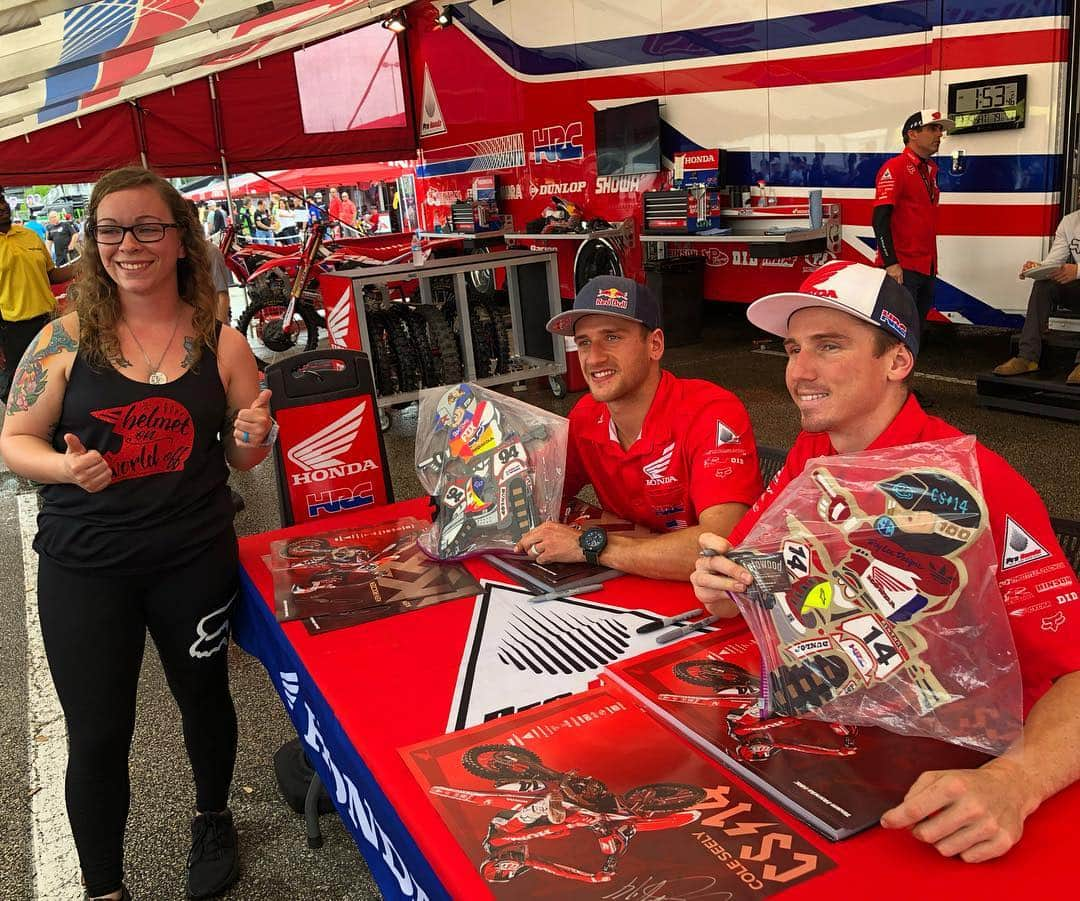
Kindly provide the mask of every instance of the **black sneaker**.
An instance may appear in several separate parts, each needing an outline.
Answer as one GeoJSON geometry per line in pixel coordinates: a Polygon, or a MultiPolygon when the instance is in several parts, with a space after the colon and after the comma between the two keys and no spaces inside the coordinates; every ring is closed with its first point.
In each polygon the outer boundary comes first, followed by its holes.
{"type": "Polygon", "coordinates": [[[211,898],[221,893],[236,881],[239,874],[238,839],[231,812],[226,810],[222,813],[208,813],[196,815],[191,824],[192,846],[188,859],[187,893],[189,898],[196,899],[211,898]]]}

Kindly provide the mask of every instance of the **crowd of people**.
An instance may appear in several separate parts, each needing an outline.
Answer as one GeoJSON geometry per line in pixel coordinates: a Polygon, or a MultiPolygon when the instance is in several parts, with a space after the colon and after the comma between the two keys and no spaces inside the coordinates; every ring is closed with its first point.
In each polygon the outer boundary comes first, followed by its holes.
{"type": "Polygon", "coordinates": [[[370,235],[380,230],[380,213],[375,204],[365,202],[359,209],[346,188],[330,188],[326,197],[321,190],[304,197],[293,194],[272,193],[267,197],[243,197],[233,201],[231,211],[227,202],[211,200],[197,206],[200,220],[209,238],[218,241],[228,225],[232,223],[239,240],[269,244],[296,244],[304,241],[312,222],[325,221],[333,237],[356,237],[370,235]]]}
{"type": "MultiPolygon", "coordinates": [[[[14,224],[7,201],[0,197],[0,307],[6,324],[5,369],[11,376],[0,451],[11,470],[43,485],[35,549],[39,555],[38,598],[43,639],[69,735],[66,805],[88,894],[95,899],[124,899],[124,833],[130,798],[128,755],[136,717],[136,690],[147,633],[158,649],[181,714],[196,794],[187,889],[193,899],[217,895],[238,877],[239,845],[228,802],[237,738],[225,653],[239,573],[227,468],[248,469],[265,459],[277,433],[251,351],[242,335],[222,323],[214,240],[231,224],[253,240],[282,240],[323,214],[344,227],[357,224],[357,208],[346,190],[313,195],[310,204],[276,195],[238,202],[234,216],[214,202],[198,208],[149,170],[128,167],[102,176],[90,199],[78,266],[60,265],[34,231],[14,224]],[[50,284],[73,278],[70,311],[56,319],[50,284]]],[[[750,416],[737,395],[711,382],[678,378],[663,369],[665,342],[659,304],[645,284],[605,275],[588,282],[546,328],[574,339],[588,392],[570,412],[565,497],[591,484],[605,512],[645,528],[647,536],[547,521],[523,536],[518,548],[540,563],[589,562],[649,578],[689,581],[702,604],[721,617],[738,615],[728,593],[746,590],[751,576],[728,555],[810,459],[957,436],[957,429],[926,413],[910,387],[937,269],[932,213],[938,202],[931,157],[949,123],[934,111],[919,111],[904,124],[905,151],[878,174],[878,265],[833,261],[814,271],[796,290],[762,297],[747,309],[750,321],[785,342],[787,389],[803,428],[775,481],[762,485],[750,416]]],[[[1070,614],[1053,632],[1040,628],[1041,573],[1053,564],[1057,595],[1080,591],[1037,492],[1004,459],[977,445],[992,536],[1000,556],[1013,523],[1046,552],[997,574],[1021,664],[1026,720],[1022,743],[977,769],[925,773],[881,820],[948,855],[975,862],[1002,855],[1021,838],[1024,820],[1044,801],[1080,777],[1080,745],[1072,740],[1080,698],[1080,619],[1070,614]]],[[[1075,282],[1077,261],[1071,222],[1059,234],[1054,259],[1075,282]]]]}

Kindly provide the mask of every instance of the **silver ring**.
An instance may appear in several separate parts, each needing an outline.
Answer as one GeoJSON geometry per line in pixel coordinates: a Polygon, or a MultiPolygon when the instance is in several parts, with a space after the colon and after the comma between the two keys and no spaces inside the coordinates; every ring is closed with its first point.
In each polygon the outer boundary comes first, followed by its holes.
{"type": "Polygon", "coordinates": [[[244,430],[242,439],[244,443],[249,443],[249,432],[244,430]]]}
{"type": "Polygon", "coordinates": [[[539,555],[538,545],[534,543],[529,550],[529,554],[535,556],[539,555]]]}

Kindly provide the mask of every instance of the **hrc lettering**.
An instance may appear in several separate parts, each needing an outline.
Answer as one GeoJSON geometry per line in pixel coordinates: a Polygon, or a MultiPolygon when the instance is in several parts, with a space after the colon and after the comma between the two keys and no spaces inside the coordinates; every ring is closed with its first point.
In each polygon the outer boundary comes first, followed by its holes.
{"type": "Polygon", "coordinates": [[[375,502],[373,487],[371,482],[364,482],[351,489],[347,488],[332,489],[307,495],[306,500],[309,517],[314,518],[326,513],[331,514],[347,510],[356,509],[371,505],[375,502]]]}

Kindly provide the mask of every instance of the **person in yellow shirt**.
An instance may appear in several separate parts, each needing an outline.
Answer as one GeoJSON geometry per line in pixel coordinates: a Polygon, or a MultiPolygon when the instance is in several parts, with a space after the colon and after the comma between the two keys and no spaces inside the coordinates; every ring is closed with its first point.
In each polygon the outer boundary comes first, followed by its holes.
{"type": "Polygon", "coordinates": [[[2,342],[4,357],[3,373],[0,377],[0,398],[6,403],[12,375],[31,341],[48,322],[56,304],[49,285],[70,280],[73,266],[56,267],[45,244],[35,233],[24,227],[13,223],[11,207],[0,188],[0,314],[4,322],[2,342]]]}

